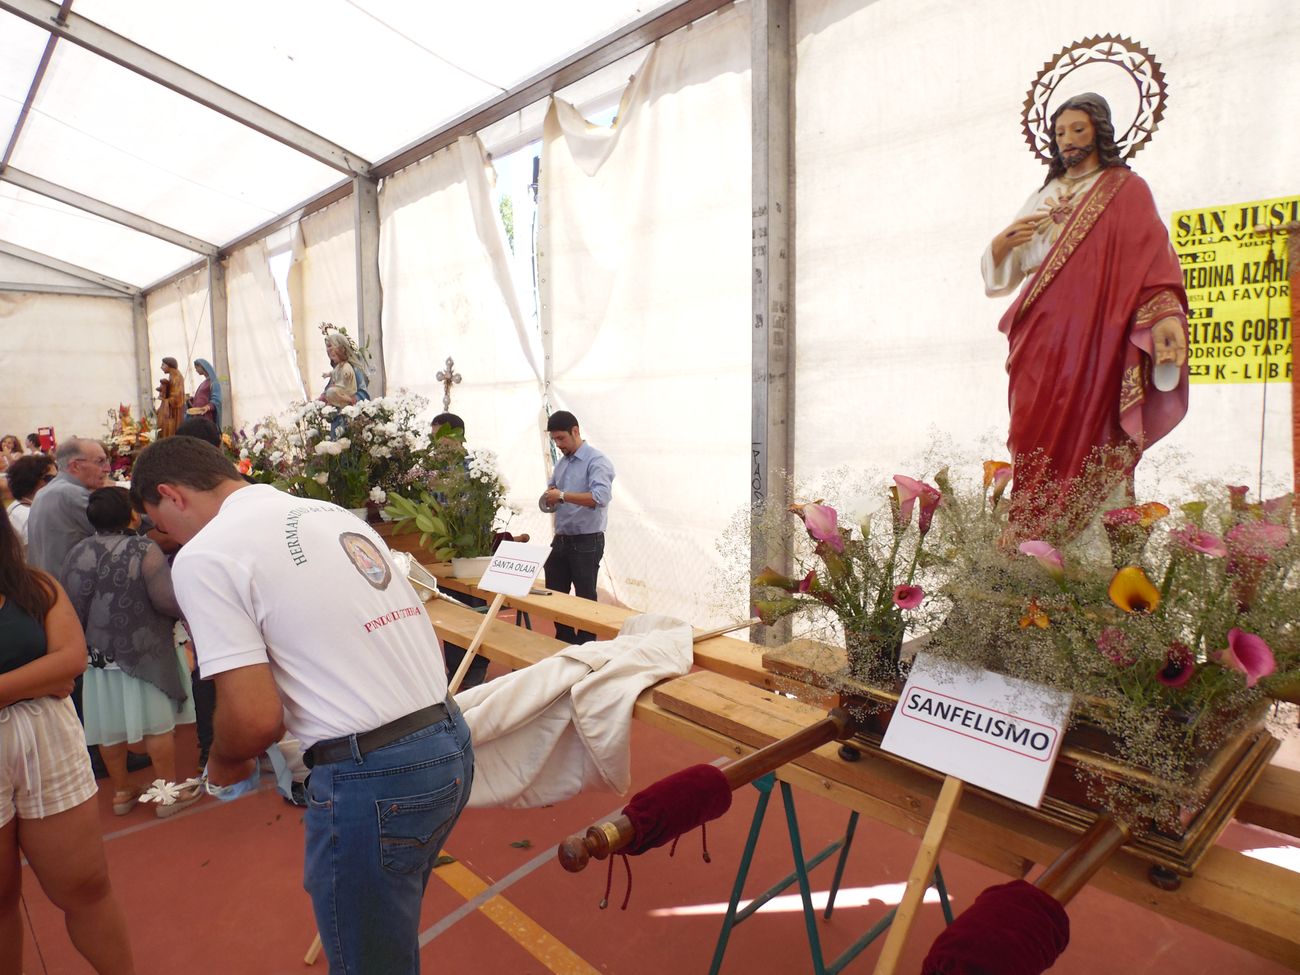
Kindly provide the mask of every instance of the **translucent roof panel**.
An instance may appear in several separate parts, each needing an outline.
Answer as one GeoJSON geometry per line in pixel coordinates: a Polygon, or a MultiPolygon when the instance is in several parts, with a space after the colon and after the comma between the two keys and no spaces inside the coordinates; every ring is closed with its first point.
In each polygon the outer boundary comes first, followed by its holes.
{"type": "Polygon", "coordinates": [[[542,4],[534,0],[494,0],[489,4],[455,3],[411,3],[406,0],[356,0],[357,4],[414,42],[440,55],[464,71],[482,79],[504,91],[648,13],[670,4],[630,0],[563,0],[542,4]]]}
{"type": "Polygon", "coordinates": [[[49,36],[47,32],[8,13],[0,12],[0,156],[9,142],[16,121],[29,90],[35,72],[49,36]]]}
{"type": "MultiPolygon", "coordinates": [[[[498,89],[459,69],[454,62],[405,38],[356,5],[338,0],[225,0],[216,16],[180,16],[174,0],[79,0],[76,12],[250,99],[367,159],[375,160],[415,140],[465,109],[497,95],[498,89]]],[[[476,8],[477,28],[489,32],[495,17],[491,4],[476,8]]],[[[444,35],[443,44],[453,50],[458,45],[444,35]]],[[[456,5],[432,4],[439,10],[456,5]]]]}
{"type": "Polygon", "coordinates": [[[0,183],[0,235],[6,241],[77,266],[141,287],[195,261],[196,255],[190,251],[8,184],[0,183]]]}
{"type": "Polygon", "coordinates": [[[55,52],[12,160],[13,166],[214,243],[223,244],[340,180],[342,174],[239,123],[72,44],[61,41],[55,52]]]}
{"type": "Polygon", "coordinates": [[[405,0],[226,0],[217,16],[181,16],[174,0],[78,0],[75,12],[180,63],[372,161],[390,154],[531,76],[660,5],[639,0],[561,0],[543,5],[534,0],[494,0],[490,3],[415,3],[405,0]]]}

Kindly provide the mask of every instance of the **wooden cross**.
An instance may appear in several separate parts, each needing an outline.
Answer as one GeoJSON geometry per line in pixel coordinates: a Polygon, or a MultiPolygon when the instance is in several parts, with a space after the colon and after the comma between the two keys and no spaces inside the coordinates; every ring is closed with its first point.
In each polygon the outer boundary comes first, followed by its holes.
{"type": "Polygon", "coordinates": [[[462,381],[462,376],[454,371],[454,360],[449,356],[445,363],[445,370],[439,371],[436,375],[436,380],[442,383],[444,388],[443,406],[445,411],[450,411],[451,388],[462,381]]]}

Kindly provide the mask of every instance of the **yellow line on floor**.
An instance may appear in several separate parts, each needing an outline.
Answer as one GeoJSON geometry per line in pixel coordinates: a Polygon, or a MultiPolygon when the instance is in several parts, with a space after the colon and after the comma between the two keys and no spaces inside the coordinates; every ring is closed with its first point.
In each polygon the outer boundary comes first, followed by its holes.
{"type": "MultiPolygon", "coordinates": [[[[482,904],[478,909],[513,940],[556,975],[600,975],[599,970],[590,965],[536,922],[502,896],[496,895],[482,904]]],[[[488,884],[457,860],[440,866],[432,873],[468,901],[488,889],[488,884]]]]}

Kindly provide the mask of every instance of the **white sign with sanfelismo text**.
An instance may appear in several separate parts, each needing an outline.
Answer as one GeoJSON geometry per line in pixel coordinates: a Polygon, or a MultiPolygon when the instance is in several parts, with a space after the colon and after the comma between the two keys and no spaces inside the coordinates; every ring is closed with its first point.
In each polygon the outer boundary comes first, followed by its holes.
{"type": "Polygon", "coordinates": [[[886,751],[1031,806],[1039,806],[1057,756],[1072,702],[1072,695],[1051,688],[918,654],[881,745],[886,751]]]}
{"type": "Polygon", "coordinates": [[[517,542],[502,542],[494,553],[490,565],[475,586],[480,590],[511,596],[523,596],[528,594],[550,552],[549,546],[517,542]]]}

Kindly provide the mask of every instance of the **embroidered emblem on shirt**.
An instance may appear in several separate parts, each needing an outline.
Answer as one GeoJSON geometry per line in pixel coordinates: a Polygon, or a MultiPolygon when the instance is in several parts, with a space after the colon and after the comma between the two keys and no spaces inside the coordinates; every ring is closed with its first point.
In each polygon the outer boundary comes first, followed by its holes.
{"type": "Polygon", "coordinates": [[[387,588],[392,576],[391,569],[375,544],[366,536],[353,532],[340,533],[339,541],[349,560],[363,577],[376,589],[383,590],[387,588]]]}

